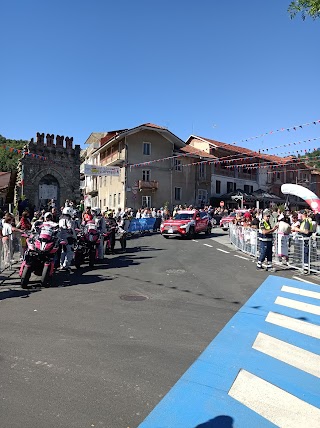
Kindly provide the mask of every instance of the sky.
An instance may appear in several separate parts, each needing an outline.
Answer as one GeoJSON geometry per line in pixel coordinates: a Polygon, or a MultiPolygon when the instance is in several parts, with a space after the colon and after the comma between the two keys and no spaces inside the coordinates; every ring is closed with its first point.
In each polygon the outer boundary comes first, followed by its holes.
{"type": "Polygon", "coordinates": [[[314,125],[313,121],[320,120],[320,57],[319,52],[320,20],[295,18],[291,20],[287,11],[290,0],[228,0],[57,0],[53,1],[33,0],[1,0],[0,5],[0,134],[11,139],[31,139],[37,132],[74,137],[74,142],[83,146],[90,133],[135,127],[149,122],[166,127],[184,141],[192,134],[253,149],[274,153],[295,154],[296,150],[312,150],[320,146],[320,124],[314,125]],[[269,133],[284,128],[290,131],[269,133]],[[319,141],[305,141],[315,138],[319,141]]]}

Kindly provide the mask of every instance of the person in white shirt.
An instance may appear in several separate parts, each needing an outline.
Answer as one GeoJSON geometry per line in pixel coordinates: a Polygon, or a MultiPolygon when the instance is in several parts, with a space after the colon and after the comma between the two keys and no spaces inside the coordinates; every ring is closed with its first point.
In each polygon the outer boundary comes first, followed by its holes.
{"type": "Polygon", "coordinates": [[[69,270],[73,257],[73,243],[76,238],[76,234],[74,229],[74,225],[72,219],[73,209],[70,207],[64,207],[62,213],[62,215],[59,221],[59,238],[67,243],[62,249],[60,260],[60,269],[62,270],[64,269],[69,270]]]}
{"type": "Polygon", "coordinates": [[[11,263],[12,261],[13,251],[12,238],[13,240],[12,233],[14,232],[18,232],[22,233],[22,230],[19,229],[11,225],[14,219],[14,216],[9,213],[7,213],[4,217],[3,221],[2,222],[2,240],[4,255],[4,261],[5,267],[8,267],[11,263]]]}

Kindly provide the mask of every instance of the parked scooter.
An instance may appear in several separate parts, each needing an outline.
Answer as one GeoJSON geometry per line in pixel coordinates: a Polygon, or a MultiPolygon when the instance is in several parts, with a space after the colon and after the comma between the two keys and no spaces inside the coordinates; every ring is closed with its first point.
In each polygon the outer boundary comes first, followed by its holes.
{"type": "Polygon", "coordinates": [[[101,236],[96,224],[93,220],[88,222],[80,229],[76,229],[77,235],[77,242],[75,247],[75,251],[74,262],[76,268],[80,268],[81,264],[85,263],[85,259],[89,259],[89,266],[93,267],[98,256],[98,249],[100,244],[101,236]]]}
{"type": "Polygon", "coordinates": [[[38,227],[35,233],[25,234],[21,235],[27,238],[27,248],[24,254],[24,257],[20,269],[19,274],[21,278],[21,287],[25,289],[31,287],[28,286],[30,279],[32,273],[41,277],[41,285],[45,287],[50,287],[51,281],[54,271],[54,264],[56,255],[60,245],[65,245],[66,243],[58,238],[58,229],[45,224],[38,227]]]}

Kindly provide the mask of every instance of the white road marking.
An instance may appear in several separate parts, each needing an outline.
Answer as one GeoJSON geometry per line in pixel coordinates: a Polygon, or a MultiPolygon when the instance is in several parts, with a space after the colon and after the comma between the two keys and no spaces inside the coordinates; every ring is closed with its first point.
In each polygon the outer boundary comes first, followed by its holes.
{"type": "Polygon", "coordinates": [[[213,248],[212,247],[214,246],[207,244],[203,244],[205,246],[213,248]]]}
{"type": "Polygon", "coordinates": [[[237,255],[234,255],[234,257],[236,257],[246,260],[250,260],[248,261],[252,260],[245,257],[237,255]]]}
{"type": "Polygon", "coordinates": [[[263,333],[259,332],[255,341],[252,346],[252,348],[285,363],[290,365],[314,376],[320,378],[320,356],[316,354],[273,337],[263,333]]]}
{"type": "Polygon", "coordinates": [[[285,292],[299,295],[309,297],[316,299],[320,299],[320,293],[318,292],[309,291],[304,289],[297,288],[295,287],[283,286],[280,290],[285,292]]]}
{"type": "Polygon", "coordinates": [[[241,370],[234,382],[228,394],[241,403],[257,413],[277,426],[283,427],[298,428],[305,426],[307,421],[308,428],[319,428],[320,409],[307,403],[291,394],[258,377],[245,370],[241,370]]]}
{"type": "Polygon", "coordinates": [[[217,248],[217,250],[225,253],[229,253],[231,252],[227,251],[217,248]]]}
{"type": "Polygon", "coordinates": [[[267,322],[301,333],[315,338],[320,339],[320,326],[304,321],[273,312],[269,312],[265,320],[267,322]]]}
{"type": "Polygon", "coordinates": [[[318,285],[319,287],[320,284],[315,283],[304,279],[296,276],[292,276],[292,279],[294,279],[307,283],[315,285],[318,285]]]}
{"type": "Polygon", "coordinates": [[[311,313],[316,315],[320,315],[320,307],[315,305],[305,303],[290,299],[281,297],[277,297],[274,303],[291,308],[311,313]]]}
{"type": "Polygon", "coordinates": [[[199,242],[199,241],[192,239],[193,242],[199,242]]]}

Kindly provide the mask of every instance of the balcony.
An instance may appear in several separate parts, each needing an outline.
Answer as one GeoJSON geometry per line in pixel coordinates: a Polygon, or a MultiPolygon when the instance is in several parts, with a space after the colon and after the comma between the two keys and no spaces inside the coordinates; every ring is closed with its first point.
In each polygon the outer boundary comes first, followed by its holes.
{"type": "Polygon", "coordinates": [[[100,159],[100,162],[102,166],[121,166],[125,160],[124,154],[123,154],[120,152],[117,151],[105,157],[100,159]]]}
{"type": "Polygon", "coordinates": [[[139,190],[150,190],[154,191],[158,189],[158,181],[149,181],[139,180],[138,183],[139,190]]]}

